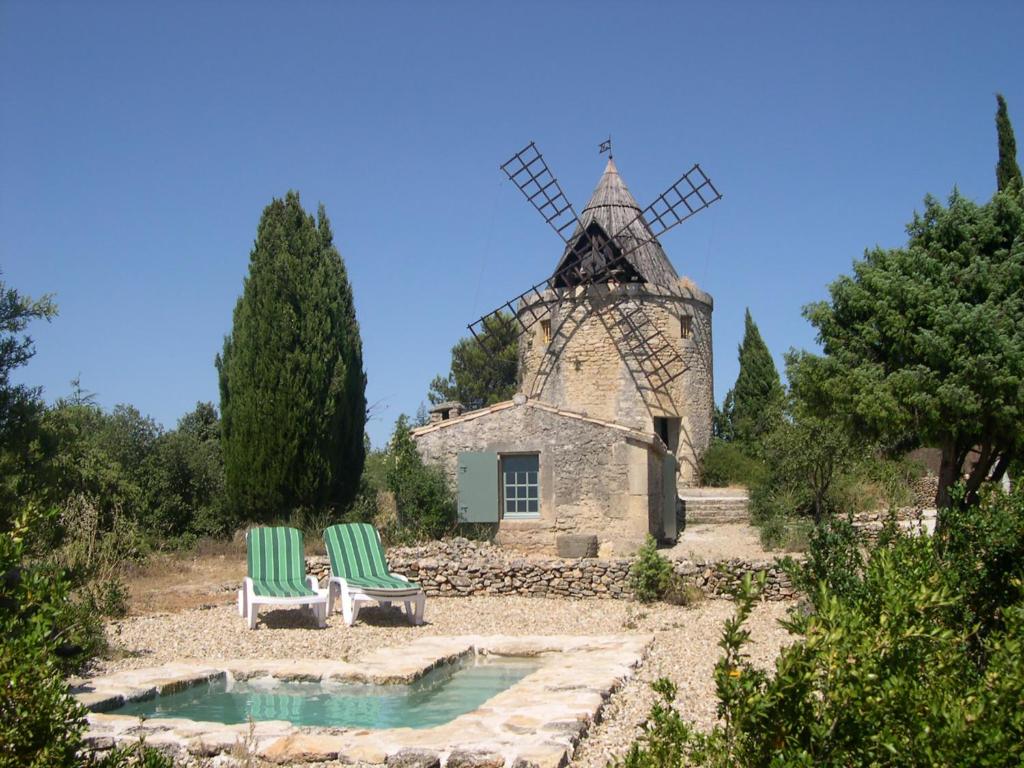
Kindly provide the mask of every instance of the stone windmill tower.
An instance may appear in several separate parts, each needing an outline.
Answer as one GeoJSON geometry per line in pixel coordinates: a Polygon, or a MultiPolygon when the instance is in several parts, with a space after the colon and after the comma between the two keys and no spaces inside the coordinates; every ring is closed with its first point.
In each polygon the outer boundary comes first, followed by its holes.
{"type": "Polygon", "coordinates": [[[521,393],[558,408],[657,435],[676,458],[679,485],[695,484],[699,458],[710,441],[713,410],[711,296],[677,273],[657,237],[722,197],[697,164],[646,208],[641,208],[623,180],[611,156],[589,201],[578,217],[533,142],[501,167],[566,244],[552,276],[469,326],[478,340],[487,341],[483,331],[493,315],[503,311],[514,313],[521,327],[518,370],[521,393]]]}

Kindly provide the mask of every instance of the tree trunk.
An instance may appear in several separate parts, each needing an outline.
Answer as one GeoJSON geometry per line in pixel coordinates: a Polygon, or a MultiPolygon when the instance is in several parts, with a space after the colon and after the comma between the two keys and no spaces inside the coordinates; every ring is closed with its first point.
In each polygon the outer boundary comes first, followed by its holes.
{"type": "Polygon", "coordinates": [[[960,464],[955,444],[949,443],[943,445],[942,449],[936,500],[936,506],[939,510],[948,508],[951,504],[950,489],[959,480],[960,464]]]}
{"type": "Polygon", "coordinates": [[[973,467],[967,480],[964,501],[965,505],[975,505],[978,500],[978,491],[981,485],[989,475],[993,462],[997,457],[990,444],[984,444],[981,449],[978,460],[973,467]]]}
{"type": "Polygon", "coordinates": [[[944,526],[944,513],[951,505],[950,489],[958,481],[962,462],[956,446],[952,441],[942,445],[941,459],[936,500],[937,515],[936,524],[936,534],[941,533],[944,526]]]}

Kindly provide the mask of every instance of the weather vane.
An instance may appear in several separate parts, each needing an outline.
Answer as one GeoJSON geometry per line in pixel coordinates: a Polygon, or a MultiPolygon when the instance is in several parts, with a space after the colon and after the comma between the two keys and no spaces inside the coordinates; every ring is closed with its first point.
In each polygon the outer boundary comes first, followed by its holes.
{"type": "Polygon", "coordinates": [[[606,141],[602,141],[599,147],[599,154],[608,153],[610,160],[612,157],[612,142],[610,134],[606,141]]]}

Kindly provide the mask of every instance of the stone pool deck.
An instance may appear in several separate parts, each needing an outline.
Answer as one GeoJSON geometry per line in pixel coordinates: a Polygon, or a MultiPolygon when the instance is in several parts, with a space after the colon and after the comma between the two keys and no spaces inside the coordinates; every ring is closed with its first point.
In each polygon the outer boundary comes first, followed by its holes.
{"type": "Polygon", "coordinates": [[[558,768],[566,763],[592,723],[597,722],[607,699],[633,675],[654,640],[652,635],[593,636],[486,636],[424,637],[398,647],[377,649],[356,664],[331,660],[299,659],[201,661],[187,660],[150,668],[122,671],[80,682],[72,691],[89,710],[87,740],[99,749],[145,737],[146,743],[181,758],[249,753],[278,764],[314,763],[332,760],[408,767],[445,765],[449,768],[530,768],[558,768]],[[147,698],[227,676],[239,679],[271,676],[282,680],[364,682],[382,684],[409,683],[440,665],[472,653],[536,657],[543,666],[475,710],[438,727],[424,728],[361,729],[300,727],[281,720],[236,725],[167,718],[140,719],[111,712],[126,701],[147,698]]]}

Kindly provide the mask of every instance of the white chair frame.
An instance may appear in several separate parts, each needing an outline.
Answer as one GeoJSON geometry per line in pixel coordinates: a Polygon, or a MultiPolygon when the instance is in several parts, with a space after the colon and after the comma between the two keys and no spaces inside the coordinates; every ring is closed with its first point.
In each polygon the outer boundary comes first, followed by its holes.
{"type": "MultiPolygon", "coordinates": [[[[386,609],[394,602],[403,602],[406,615],[412,625],[420,625],[424,622],[425,604],[425,595],[421,587],[418,591],[391,590],[387,589],[377,590],[349,585],[345,577],[331,576],[328,585],[328,595],[327,612],[333,613],[336,599],[340,597],[341,609],[346,624],[351,627],[356,620],[362,605],[375,602],[386,609]]],[[[397,574],[391,574],[397,578],[409,583],[408,578],[397,574]]]]}
{"type": "Polygon", "coordinates": [[[330,589],[320,589],[318,580],[312,574],[307,574],[306,582],[309,587],[316,592],[316,596],[283,597],[263,596],[254,595],[252,577],[246,576],[243,585],[238,592],[238,607],[239,615],[247,618],[249,629],[255,629],[257,621],[257,611],[259,605],[272,605],[305,607],[310,610],[319,627],[323,628],[326,624],[326,618],[328,611],[330,589]]]}

